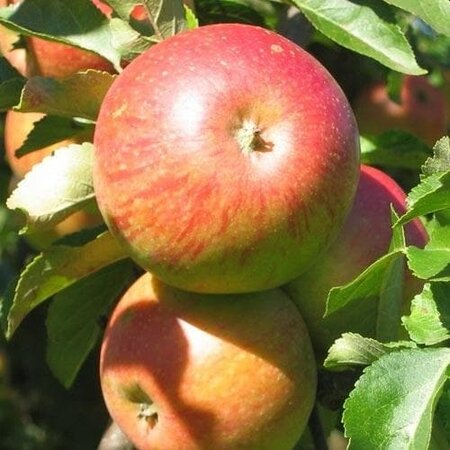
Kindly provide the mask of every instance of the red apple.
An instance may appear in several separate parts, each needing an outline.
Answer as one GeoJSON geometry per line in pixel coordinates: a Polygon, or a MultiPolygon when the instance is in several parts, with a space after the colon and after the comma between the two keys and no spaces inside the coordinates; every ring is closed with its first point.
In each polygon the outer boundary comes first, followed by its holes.
{"type": "MultiPolygon", "coordinates": [[[[16,150],[21,147],[27,136],[33,128],[35,122],[43,118],[45,114],[37,113],[21,113],[10,110],[6,113],[4,136],[5,134],[5,148],[6,158],[16,179],[22,179],[30,169],[37,163],[57,149],[75,143],[80,143],[91,138],[88,134],[84,135],[80,135],[77,139],[68,139],[49,146],[25,155],[19,158],[15,155],[16,150]]],[[[35,247],[40,249],[46,247],[59,238],[85,228],[93,227],[102,223],[101,216],[95,207],[92,211],[80,211],[73,214],[58,224],[50,230],[26,236],[29,242],[35,247]]]]}
{"type": "Polygon", "coordinates": [[[208,295],[183,292],[165,285],[149,274],[144,274],[125,294],[115,308],[105,333],[101,351],[100,374],[103,395],[112,418],[139,450],[265,450],[290,450],[301,435],[306,424],[314,402],[316,382],[315,364],[310,341],[303,320],[289,298],[280,290],[238,295],[208,295]]]}
{"type": "MultiPolygon", "coordinates": [[[[390,204],[400,215],[405,211],[406,201],[405,193],[391,177],[379,170],[368,166],[362,166],[359,184],[353,206],[343,229],[335,242],[310,270],[286,286],[285,290],[297,305],[308,326],[316,353],[320,356],[324,356],[334,340],[346,331],[373,331],[375,326],[373,317],[362,317],[356,308],[353,317],[347,311],[345,317],[323,319],[328,293],[331,288],[343,285],[351,281],[372,263],[388,252],[392,236],[390,204]]],[[[421,222],[417,219],[405,225],[405,235],[407,244],[422,247],[427,243],[427,234],[421,222]]],[[[422,284],[408,272],[405,277],[405,288],[404,292],[405,302],[411,299],[420,289],[422,284]]]]}
{"type": "Polygon", "coordinates": [[[394,129],[404,130],[418,136],[431,146],[446,133],[446,115],[443,94],[441,90],[431,85],[426,77],[404,76],[400,94],[400,105],[389,98],[385,85],[381,83],[373,84],[363,91],[355,103],[354,108],[355,113],[361,133],[375,134],[394,129]]]}
{"type": "Polygon", "coordinates": [[[176,35],[153,47],[137,58],[118,76],[105,97],[95,130],[94,184],[100,208],[108,225],[138,264],[173,286],[196,292],[219,293],[248,292],[276,287],[299,275],[335,237],[344,221],[357,184],[359,151],[357,127],[348,102],[333,78],[311,55],[281,36],[258,27],[238,24],[220,24],[203,27],[176,35]]]}
{"type": "MultiPolygon", "coordinates": [[[[115,72],[112,64],[97,54],[67,45],[34,37],[27,38],[28,56],[25,49],[9,51],[10,58],[15,58],[10,62],[16,66],[20,73],[30,75],[26,67],[26,59],[33,61],[33,72],[39,72],[42,76],[55,77],[63,77],[71,75],[81,70],[94,69],[115,72]]],[[[92,0],[96,7],[105,14],[110,10],[109,6],[98,0],[92,0]]],[[[0,6],[4,6],[19,3],[23,0],[1,0],[0,6]]],[[[7,43],[10,48],[10,42],[5,42],[2,33],[0,37],[4,42],[0,47],[2,53],[6,50],[4,47],[7,43]]],[[[12,40],[14,35],[16,41],[18,37],[16,34],[5,30],[5,36],[9,35],[12,40]]]]}

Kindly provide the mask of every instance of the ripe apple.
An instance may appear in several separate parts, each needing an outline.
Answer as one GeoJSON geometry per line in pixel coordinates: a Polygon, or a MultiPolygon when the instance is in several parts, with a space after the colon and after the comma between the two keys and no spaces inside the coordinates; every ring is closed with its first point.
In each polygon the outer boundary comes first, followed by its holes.
{"type": "Polygon", "coordinates": [[[251,292],[278,286],[298,276],[334,238],[344,221],[357,184],[359,152],[357,127],[350,107],[342,91],[328,72],[308,53],[283,37],[258,27],[238,24],[218,24],[202,27],[176,35],[151,48],[133,61],[115,80],[102,103],[94,137],[94,184],[100,209],[108,225],[138,264],[169,284],[190,291],[213,293],[251,292]]]}
{"type": "Polygon", "coordinates": [[[119,427],[140,450],[202,450],[265,450],[290,450],[302,434],[314,403],[316,383],[315,363],[311,345],[304,323],[293,303],[280,289],[249,294],[225,295],[210,295],[189,293],[167,286],[148,273],[137,280],[118,303],[108,324],[102,344],[100,362],[100,376],[103,395],[110,414],[119,427]]]}
{"type": "MultiPolygon", "coordinates": [[[[21,147],[27,136],[32,129],[35,122],[45,117],[40,113],[22,113],[11,110],[6,113],[4,136],[5,138],[5,148],[6,158],[16,179],[15,182],[23,178],[33,165],[41,161],[44,157],[49,155],[58,148],[75,143],[80,143],[91,138],[89,135],[81,135],[76,139],[69,139],[49,146],[25,155],[19,158],[15,155],[16,150],[21,147]]],[[[93,227],[102,223],[101,216],[96,208],[89,211],[78,211],[59,223],[50,230],[33,234],[27,236],[28,241],[36,248],[41,249],[46,247],[59,238],[85,228],[93,227]]]]}
{"type": "Polygon", "coordinates": [[[377,83],[370,86],[362,92],[355,102],[354,109],[358,124],[361,133],[377,134],[392,129],[399,129],[415,134],[431,146],[446,133],[446,114],[442,91],[430,84],[426,77],[410,76],[405,76],[403,80],[400,95],[400,105],[393,101],[389,97],[384,83],[377,83]]]}
{"type": "MultiPolygon", "coordinates": [[[[343,332],[350,331],[370,333],[374,331],[374,322],[372,317],[361,317],[357,308],[352,318],[347,311],[345,317],[323,319],[328,293],[331,288],[343,285],[351,281],[365,269],[388,251],[392,236],[390,204],[400,214],[405,211],[406,194],[390,176],[375,168],[363,165],[356,195],[351,211],[341,232],[335,242],[311,269],[287,285],[284,289],[295,302],[307,324],[316,353],[320,356],[324,356],[331,345],[343,332]]],[[[407,244],[422,247],[427,243],[427,234],[421,222],[417,218],[405,226],[405,235],[407,244]]],[[[406,303],[421,289],[421,282],[407,272],[405,279],[404,295],[406,303]]]]}
{"type": "MultiPolygon", "coordinates": [[[[76,48],[68,45],[51,41],[47,41],[36,37],[28,37],[27,42],[28,52],[24,49],[10,51],[9,56],[18,60],[17,65],[11,61],[18,69],[23,74],[28,74],[26,66],[26,58],[33,62],[34,67],[33,72],[39,72],[42,76],[55,77],[64,77],[82,70],[91,69],[103,70],[110,72],[114,72],[113,66],[105,59],[94,53],[76,48]]],[[[5,36],[10,35],[9,41],[5,41],[0,47],[1,52],[7,51],[10,47],[10,40],[15,36],[14,40],[17,40],[17,35],[5,29],[5,36]]],[[[92,0],[96,7],[105,14],[110,7],[98,0],[92,0]]],[[[23,0],[1,0],[0,6],[6,6],[12,4],[20,3],[23,0]]],[[[3,29],[0,35],[0,40],[3,40],[3,29]]]]}
{"type": "MultiPolygon", "coordinates": [[[[6,58],[12,66],[16,68],[21,75],[29,75],[29,63],[26,50],[22,48],[14,48],[14,44],[19,40],[20,36],[16,33],[0,25],[0,55],[6,58]]],[[[8,6],[9,2],[8,0],[0,0],[0,7],[4,7],[8,6]]]]}

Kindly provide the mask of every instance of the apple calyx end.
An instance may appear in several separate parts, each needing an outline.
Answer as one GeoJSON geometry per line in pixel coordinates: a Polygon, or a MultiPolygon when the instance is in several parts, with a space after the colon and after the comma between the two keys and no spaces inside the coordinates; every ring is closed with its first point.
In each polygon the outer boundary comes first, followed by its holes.
{"type": "Polygon", "coordinates": [[[245,154],[249,154],[256,151],[259,152],[265,152],[271,150],[272,145],[264,140],[261,135],[263,130],[254,122],[249,120],[244,120],[240,126],[235,133],[235,137],[238,143],[241,152],[245,154]]]}
{"type": "Polygon", "coordinates": [[[158,414],[156,406],[152,403],[151,404],[145,403],[141,403],[139,406],[139,411],[137,415],[138,419],[142,419],[146,421],[150,428],[152,429],[157,425],[158,421],[158,414]]]}

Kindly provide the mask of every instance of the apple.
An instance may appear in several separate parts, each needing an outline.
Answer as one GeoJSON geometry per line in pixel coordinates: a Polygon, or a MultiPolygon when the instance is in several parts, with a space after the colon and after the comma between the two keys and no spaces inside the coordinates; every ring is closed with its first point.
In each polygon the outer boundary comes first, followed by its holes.
{"type": "MultiPolygon", "coordinates": [[[[44,117],[44,114],[38,113],[22,113],[11,110],[7,112],[5,120],[4,141],[6,158],[15,177],[14,183],[24,177],[29,170],[37,163],[57,149],[75,143],[80,143],[90,139],[93,136],[85,135],[80,135],[75,139],[68,139],[27,154],[19,158],[15,154],[16,150],[21,147],[27,136],[32,129],[35,123],[44,117]]],[[[63,236],[73,233],[82,229],[96,226],[102,223],[102,219],[96,207],[89,210],[83,210],[74,213],[59,223],[50,230],[33,234],[27,235],[28,242],[34,247],[40,249],[47,247],[53,242],[63,236]]]]}
{"type": "Polygon", "coordinates": [[[280,289],[249,294],[215,295],[189,293],[167,286],[148,273],[139,278],[123,296],[113,311],[102,342],[100,361],[100,376],[103,395],[110,414],[119,427],[139,450],[213,450],[290,450],[302,434],[314,403],[316,384],[315,360],[305,324],[293,303],[280,289]]]}
{"type": "MultiPolygon", "coordinates": [[[[43,76],[58,78],[62,78],[87,69],[95,69],[112,73],[116,71],[111,63],[97,54],[68,45],[35,37],[27,37],[27,43],[28,51],[24,49],[13,49],[12,45],[19,39],[19,34],[0,26],[0,51],[21,74],[31,76],[37,73],[43,76]]],[[[139,21],[147,20],[147,13],[144,5],[137,5],[132,13],[133,18],[139,21]]],[[[110,18],[112,14],[112,8],[100,0],[92,0],[93,4],[106,16],[110,18]]],[[[0,0],[0,7],[18,3],[23,0],[0,0]]],[[[194,10],[194,4],[192,0],[185,0],[184,3],[194,10]]]]}
{"type": "MultiPolygon", "coordinates": [[[[0,26],[0,55],[6,58],[13,67],[21,74],[25,76],[29,74],[29,58],[28,60],[26,49],[20,48],[14,48],[14,44],[16,44],[20,37],[17,33],[2,26],[0,26]]],[[[8,0],[0,0],[0,7],[4,7],[8,6],[9,2],[8,0]]]]}
{"type": "MultiPolygon", "coordinates": [[[[28,74],[25,61],[28,59],[32,61],[34,65],[33,72],[37,72],[43,76],[54,77],[58,78],[68,76],[82,70],[93,69],[114,72],[112,64],[97,54],[64,44],[33,37],[27,37],[27,48],[28,52],[24,49],[9,51],[11,39],[17,40],[18,35],[5,29],[5,36],[9,35],[9,40],[0,45],[0,50],[9,52],[10,58],[15,58],[19,60],[17,64],[11,61],[18,69],[22,74],[28,74]],[[7,49],[3,47],[7,45],[7,49]]],[[[92,0],[96,7],[105,14],[110,7],[98,0],[92,0]]],[[[23,0],[1,0],[0,6],[4,6],[19,3],[23,0]]],[[[3,40],[3,34],[0,34],[0,39],[3,40]]]]}
{"type": "MultiPolygon", "coordinates": [[[[289,296],[294,300],[307,324],[315,350],[319,357],[325,356],[329,347],[343,332],[350,331],[361,332],[367,335],[373,334],[375,325],[372,317],[361,317],[360,312],[356,307],[352,316],[347,311],[345,317],[334,316],[329,319],[323,319],[328,293],[331,288],[349,283],[367,267],[388,252],[392,236],[390,204],[401,215],[406,209],[406,196],[402,189],[390,176],[375,168],[363,165],[356,195],[351,211],[341,232],[335,242],[322,257],[305,273],[284,287],[289,296]]],[[[408,223],[405,228],[406,244],[422,247],[427,243],[427,234],[421,222],[417,219],[408,223]]],[[[407,272],[405,276],[404,296],[406,303],[419,291],[422,285],[420,281],[407,272]]]]}
{"type": "Polygon", "coordinates": [[[235,293],[256,291],[276,287],[298,276],[335,237],[344,221],[357,185],[359,153],[358,131],[349,103],[335,81],[322,65],[302,49],[281,36],[259,27],[239,24],[215,24],[181,33],[152,47],[134,60],[115,80],[102,103],[94,137],[94,185],[100,209],[110,229],[137,263],[169,284],[185,290],[208,293],[235,293]]]}
{"type": "Polygon", "coordinates": [[[400,95],[400,105],[389,98],[385,84],[381,83],[372,84],[359,95],[354,104],[354,110],[361,133],[375,134],[387,131],[391,129],[397,129],[406,131],[416,135],[431,146],[446,133],[446,115],[443,94],[441,90],[431,85],[426,77],[408,75],[403,78],[400,95]]]}
{"type": "Polygon", "coordinates": [[[45,156],[49,155],[57,149],[64,146],[75,143],[80,143],[92,137],[89,134],[83,135],[76,139],[68,139],[27,154],[21,157],[17,157],[15,153],[22,145],[33,128],[35,123],[42,119],[45,115],[41,113],[22,113],[11,110],[7,112],[5,120],[5,148],[6,158],[15,176],[22,179],[28,171],[37,163],[41,161],[45,156]]]}

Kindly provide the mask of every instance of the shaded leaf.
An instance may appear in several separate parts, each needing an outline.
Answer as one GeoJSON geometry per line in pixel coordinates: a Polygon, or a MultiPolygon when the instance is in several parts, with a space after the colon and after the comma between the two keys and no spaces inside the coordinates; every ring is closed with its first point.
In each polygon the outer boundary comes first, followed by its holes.
{"type": "Polygon", "coordinates": [[[20,75],[17,71],[4,57],[0,57],[0,111],[6,111],[19,103],[21,92],[26,80],[25,78],[20,75]]]}
{"type": "Polygon", "coordinates": [[[106,2],[112,7],[123,21],[128,22],[132,11],[138,5],[144,5],[146,9],[148,19],[152,27],[151,41],[156,43],[187,29],[184,7],[182,0],[107,0],[106,2]]]}
{"type": "Polygon", "coordinates": [[[95,121],[105,95],[114,80],[115,76],[104,72],[92,70],[84,71],[59,80],[42,77],[34,77],[28,80],[24,88],[20,102],[16,110],[23,112],[40,112],[52,115],[67,117],[76,117],[83,118],[95,121]]]}
{"type": "Polygon", "coordinates": [[[92,138],[94,128],[92,124],[85,124],[71,118],[45,115],[42,119],[34,123],[33,128],[20,148],[16,150],[15,154],[18,158],[29,153],[63,141],[67,139],[89,140],[92,138]]]}
{"type": "Polygon", "coordinates": [[[91,241],[79,246],[69,246],[69,240],[65,239],[65,244],[58,243],[44,251],[29,263],[22,272],[15,288],[9,295],[13,294],[12,298],[4,297],[4,305],[11,305],[7,315],[7,325],[6,336],[10,338],[25,317],[37,306],[54,295],[81,279],[99,270],[108,265],[128,257],[116,240],[109,232],[104,232],[91,241]]]}
{"type": "Polygon", "coordinates": [[[106,314],[111,305],[130,282],[133,274],[133,264],[128,260],[124,260],[106,267],[84,278],[55,295],[49,309],[46,323],[48,336],[47,361],[53,373],[60,382],[67,388],[72,385],[81,366],[101,334],[101,329],[98,323],[99,318],[106,314]]]}
{"type": "Polygon", "coordinates": [[[361,162],[368,165],[378,165],[406,169],[419,170],[431,153],[429,147],[416,137],[408,133],[399,131],[390,131],[374,136],[361,136],[361,162]]]}
{"type": "Polygon", "coordinates": [[[108,19],[96,8],[90,0],[73,0],[69,1],[63,0],[27,0],[0,10],[0,23],[9,28],[22,34],[34,36],[63,43],[94,52],[113,63],[116,68],[120,69],[120,57],[111,44],[111,36],[108,19]]]}

